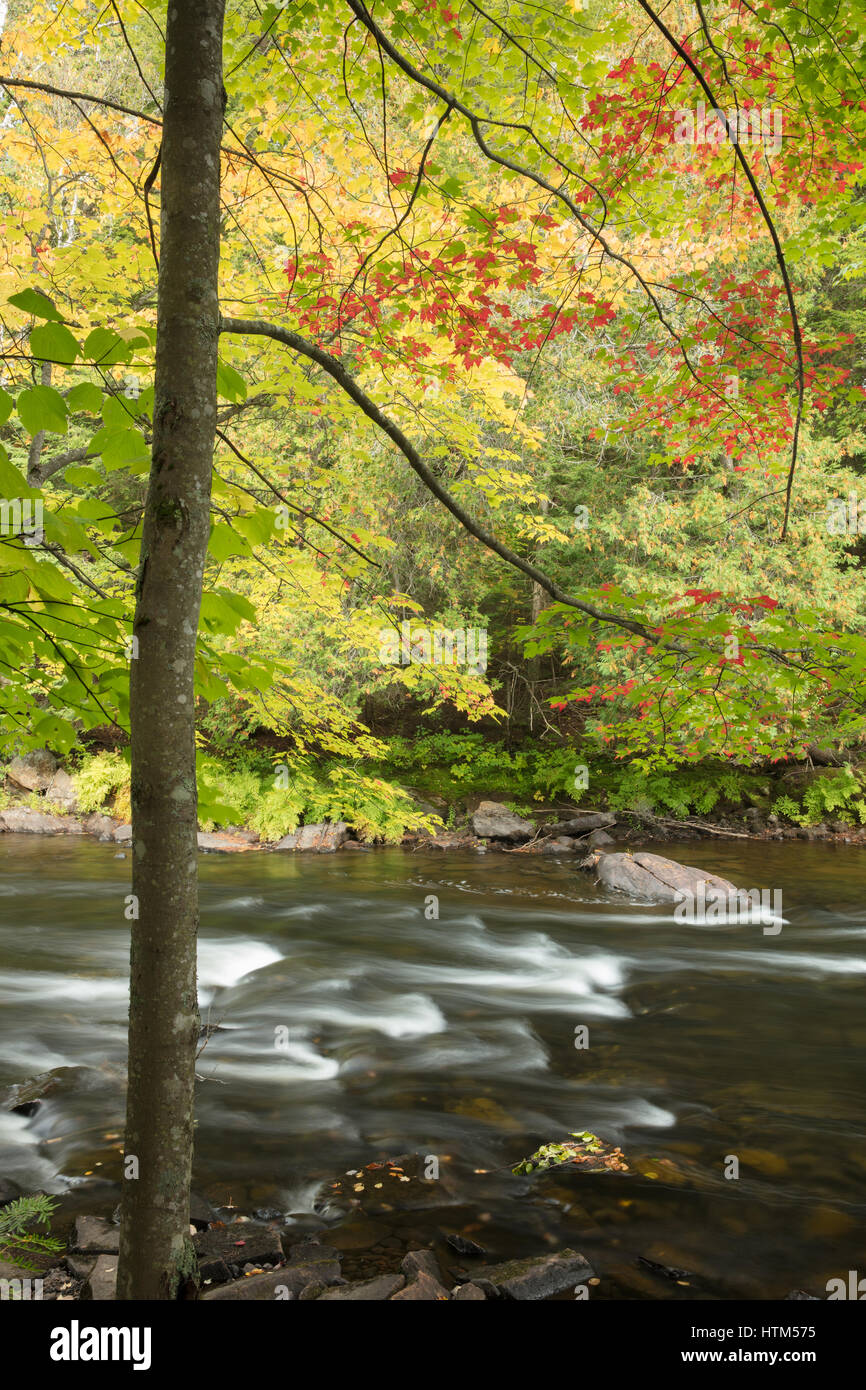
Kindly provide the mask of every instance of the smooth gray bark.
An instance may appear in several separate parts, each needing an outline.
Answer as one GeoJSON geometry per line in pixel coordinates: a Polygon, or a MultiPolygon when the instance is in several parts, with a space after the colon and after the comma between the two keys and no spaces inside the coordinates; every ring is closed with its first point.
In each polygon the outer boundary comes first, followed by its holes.
{"type": "Polygon", "coordinates": [[[196,984],[197,892],[194,659],[207,545],[215,426],[218,319],[220,140],[223,120],[222,43],[224,0],[170,0],[167,17],[164,116],[161,165],[161,223],[153,444],[133,633],[138,645],[131,662],[132,868],[138,918],[132,922],[128,1095],[117,1297],[152,1300],[178,1298],[195,1279],[195,1261],[188,1234],[189,1192],[192,1159],[195,1062],[199,1025],[196,984]]]}

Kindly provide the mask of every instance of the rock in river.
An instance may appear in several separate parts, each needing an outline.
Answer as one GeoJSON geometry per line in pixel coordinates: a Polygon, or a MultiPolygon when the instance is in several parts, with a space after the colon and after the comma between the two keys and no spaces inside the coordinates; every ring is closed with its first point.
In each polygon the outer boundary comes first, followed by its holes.
{"type": "Polygon", "coordinates": [[[712,890],[725,894],[738,892],[729,881],[704,870],[686,866],[652,853],[640,852],[635,854],[621,853],[596,853],[583,863],[588,867],[596,867],[599,880],[604,886],[655,902],[678,902],[678,894],[697,894],[699,884],[703,883],[707,894],[712,890]]]}

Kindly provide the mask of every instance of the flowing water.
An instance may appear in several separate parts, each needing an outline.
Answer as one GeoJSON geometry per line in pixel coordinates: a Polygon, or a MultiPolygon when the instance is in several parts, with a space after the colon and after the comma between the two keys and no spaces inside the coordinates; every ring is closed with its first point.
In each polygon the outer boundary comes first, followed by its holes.
{"type": "MultiPolygon", "coordinates": [[[[796,1287],[824,1296],[825,1281],[865,1267],[866,848],[721,841],[655,847],[659,853],[718,872],[743,887],[782,890],[785,925],[777,935],[750,924],[678,924],[671,909],[637,904],[601,889],[567,857],[390,850],[319,856],[257,853],[201,857],[200,995],[203,1020],[219,1025],[200,1056],[194,1187],[216,1205],[244,1212],[266,1207],[289,1215],[299,1230],[324,1229],[370,1272],[399,1243],[463,1232],[499,1259],[573,1246],[596,1265],[598,1297],[777,1299],[796,1287]],[[380,1193],[381,1207],[342,1224],[327,1185],[360,1164],[415,1153],[437,1178],[380,1193]],[[630,1171],[590,1173],[571,1168],[522,1179],[509,1169],[539,1145],[585,1129],[622,1148],[630,1171]],[[639,1264],[638,1256],[689,1272],[679,1283],[639,1264]]],[[[86,1210],[110,1210],[117,1200],[122,1129],[130,856],[95,841],[5,834],[0,846],[0,1087],[61,1066],[87,1066],[89,1083],[61,1086],[31,1118],[0,1112],[0,1175],[58,1193],[75,1187],[86,1210]]]]}

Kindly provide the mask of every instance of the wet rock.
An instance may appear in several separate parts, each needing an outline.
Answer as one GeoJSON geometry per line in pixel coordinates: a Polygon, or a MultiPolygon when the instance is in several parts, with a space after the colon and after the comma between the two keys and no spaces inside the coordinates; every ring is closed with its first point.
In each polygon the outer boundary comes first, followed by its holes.
{"type": "Polygon", "coordinates": [[[512,812],[504,805],[490,801],[482,801],[471,817],[471,824],[474,834],[481,838],[499,839],[518,842],[530,839],[536,832],[533,824],[512,812]]]}
{"type": "Polygon", "coordinates": [[[253,842],[240,836],[221,831],[222,832],[198,832],[197,837],[198,848],[205,852],[241,852],[248,851],[254,847],[253,842]]]}
{"type": "Polygon", "coordinates": [[[67,1269],[73,1278],[83,1283],[90,1275],[95,1265],[97,1257],[95,1255],[87,1256],[68,1253],[65,1257],[64,1262],[67,1269]]]}
{"type": "Polygon", "coordinates": [[[0,1177],[0,1208],[15,1200],[23,1194],[23,1190],[11,1179],[0,1177]]]}
{"type": "Polygon", "coordinates": [[[579,848],[581,848],[573,838],[567,837],[558,837],[554,838],[548,838],[542,842],[541,853],[547,855],[555,855],[567,853],[573,853],[579,848]]]}
{"type": "Polygon", "coordinates": [[[499,1292],[508,1298],[520,1301],[539,1301],[570,1290],[595,1274],[593,1268],[580,1253],[567,1249],[555,1254],[510,1261],[494,1266],[486,1266],[473,1273],[471,1282],[484,1287],[481,1281],[486,1280],[499,1292]]]}
{"type": "Polygon", "coordinates": [[[423,1274],[438,1284],[442,1284],[442,1274],[438,1261],[431,1250],[411,1250],[405,1255],[401,1263],[401,1268],[406,1277],[411,1280],[423,1274]]]}
{"type": "Polygon", "coordinates": [[[675,902],[679,893],[697,894],[698,885],[703,883],[705,892],[708,896],[715,890],[726,895],[737,891],[733,884],[707,871],[680,864],[661,856],[642,851],[634,854],[618,853],[606,853],[599,851],[596,857],[596,867],[599,881],[606,887],[654,902],[675,902]]]}
{"type": "Polygon", "coordinates": [[[591,849],[597,848],[615,843],[614,838],[602,829],[596,829],[588,836],[587,843],[591,849]]]}
{"type": "Polygon", "coordinates": [[[423,1271],[402,1289],[392,1295],[390,1301],[450,1301],[450,1293],[439,1281],[423,1271]]]}
{"type": "Polygon", "coordinates": [[[693,1273],[688,1270],[669,1266],[640,1255],[637,1258],[638,1263],[655,1274],[673,1281],[680,1281],[689,1279],[693,1277],[693,1273]]]}
{"type": "Polygon", "coordinates": [[[488,1253],[483,1246],[458,1234],[445,1234],[445,1241],[459,1254],[463,1256],[483,1256],[488,1253]]]}
{"type": "Polygon", "coordinates": [[[215,1210],[207,1200],[195,1192],[190,1193],[190,1203],[189,1220],[199,1231],[207,1229],[216,1218],[215,1210]]]}
{"type": "Polygon", "coordinates": [[[334,852],[342,846],[348,835],[348,826],[344,821],[316,823],[300,827],[293,833],[284,837],[275,846],[276,850],[310,851],[324,853],[334,852]]]}
{"type": "Polygon", "coordinates": [[[119,1228],[99,1216],[87,1215],[79,1215],[75,1221],[71,1250],[77,1254],[112,1254],[117,1255],[119,1251],[119,1228]]]}
{"type": "Polygon", "coordinates": [[[257,1227],[251,1223],[245,1222],[203,1231],[193,1237],[193,1243],[198,1259],[202,1279],[220,1283],[230,1281],[232,1266],[250,1263],[258,1266],[266,1263],[281,1264],[284,1256],[279,1233],[269,1228],[257,1227]]]}
{"type": "Polygon", "coordinates": [[[388,1227],[359,1214],[355,1217],[348,1220],[337,1229],[329,1232],[329,1241],[340,1251],[368,1250],[387,1237],[388,1227]]]}
{"type": "Polygon", "coordinates": [[[404,1287],[406,1281],[402,1275],[386,1274],[363,1281],[329,1289],[317,1301],[381,1301],[390,1299],[404,1287]]]}
{"type": "Polygon", "coordinates": [[[95,835],[101,838],[113,838],[118,823],[114,817],[101,813],[95,812],[89,814],[82,819],[82,829],[85,833],[95,835]]]}
{"type": "Polygon", "coordinates": [[[116,827],[113,833],[113,838],[117,843],[131,842],[132,836],[132,828],[131,824],[123,824],[116,827]]]}
{"type": "Polygon", "coordinates": [[[82,825],[72,816],[60,816],[42,812],[28,807],[6,808],[0,817],[0,828],[8,832],[41,834],[48,835],[63,833],[83,834],[82,825]]]}
{"type": "Polygon", "coordinates": [[[83,1300],[104,1301],[112,1301],[116,1299],[116,1287],[118,1259],[117,1255],[100,1254],[97,1258],[93,1267],[85,1282],[80,1295],[83,1300]]]}
{"type": "Polygon", "coordinates": [[[44,792],[50,784],[57,768],[57,759],[48,749],[38,749],[30,751],[19,757],[14,758],[5,771],[9,780],[19,787],[29,791],[44,792]]]}
{"type": "Polygon", "coordinates": [[[471,1282],[458,1287],[452,1292],[452,1301],[486,1301],[486,1295],[480,1286],[471,1282]]]}
{"type": "Polygon", "coordinates": [[[258,1208],[253,1211],[252,1215],[255,1220],[266,1222],[270,1222],[282,1219],[283,1213],[275,1208],[258,1208]]]}
{"type": "Polygon", "coordinates": [[[91,1090],[105,1084],[106,1078],[95,1069],[83,1066],[70,1066],[57,1068],[40,1074],[24,1082],[17,1083],[7,1089],[0,1100],[0,1108],[28,1117],[34,1115],[44,1101],[56,1095],[84,1089],[91,1090]]]}
{"type": "Polygon", "coordinates": [[[308,1285],[302,1289],[298,1296],[298,1301],[314,1301],[321,1297],[327,1290],[327,1285],[322,1282],[316,1282],[308,1285]]]}
{"type": "Polygon", "coordinates": [[[222,1284],[217,1287],[208,1289],[201,1295],[201,1301],[269,1301],[298,1298],[306,1284],[292,1286],[292,1282],[285,1277],[285,1268],[279,1268],[261,1274],[222,1284]]]}

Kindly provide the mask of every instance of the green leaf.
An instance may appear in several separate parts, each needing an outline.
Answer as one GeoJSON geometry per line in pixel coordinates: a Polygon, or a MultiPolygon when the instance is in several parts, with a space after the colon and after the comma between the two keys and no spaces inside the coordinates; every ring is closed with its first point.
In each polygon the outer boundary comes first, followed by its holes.
{"type": "Polygon", "coordinates": [[[48,298],[42,292],[29,288],[10,297],[7,302],[33,316],[60,323],[64,322],[64,316],[53,306],[48,298]]]}
{"type": "Polygon", "coordinates": [[[91,466],[70,465],[64,471],[64,481],[73,486],[90,487],[100,484],[103,480],[99,470],[91,466]]]}
{"type": "Polygon", "coordinates": [[[219,361],[217,367],[217,391],[220,396],[233,403],[247,399],[247,386],[240,374],[231,366],[219,361]]]}
{"type": "Polygon", "coordinates": [[[88,336],[84,344],[83,352],[86,359],[104,365],[114,365],[127,362],[132,358],[133,348],[114,331],[100,327],[93,330],[88,336]]]}
{"type": "Polygon", "coordinates": [[[103,397],[101,389],[92,383],[83,382],[72,388],[66,397],[67,403],[71,411],[82,411],[95,414],[101,411],[103,397]]]}
{"type": "Polygon", "coordinates": [[[0,390],[0,426],[9,418],[15,402],[13,397],[1,387],[0,390]]]}
{"type": "Polygon", "coordinates": [[[103,428],[96,433],[90,443],[92,452],[101,454],[104,467],[109,470],[125,467],[134,472],[141,472],[149,465],[150,451],[140,431],[134,428],[103,428]]]}
{"type": "Polygon", "coordinates": [[[22,391],[18,396],[17,407],[18,413],[23,425],[32,436],[43,430],[64,435],[67,431],[68,408],[65,401],[58,391],[51,387],[40,385],[22,391]]]}
{"type": "Polygon", "coordinates": [[[220,564],[232,556],[239,556],[250,557],[251,551],[248,542],[226,523],[220,523],[213,526],[208,545],[209,552],[220,564]]]}
{"type": "Polygon", "coordinates": [[[80,349],[75,337],[63,324],[53,322],[35,327],[30,333],[30,344],[33,355],[38,359],[70,366],[79,355],[80,349]]]}

